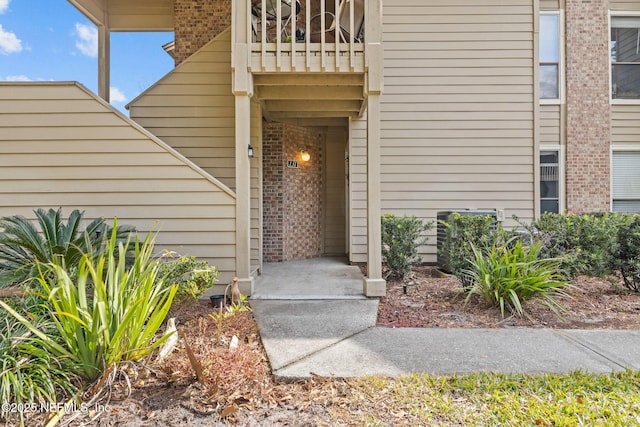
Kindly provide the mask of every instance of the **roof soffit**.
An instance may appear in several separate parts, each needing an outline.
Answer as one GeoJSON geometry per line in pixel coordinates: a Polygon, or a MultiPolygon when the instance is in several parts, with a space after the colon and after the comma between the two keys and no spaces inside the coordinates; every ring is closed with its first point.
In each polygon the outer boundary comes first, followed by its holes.
{"type": "Polygon", "coordinates": [[[68,0],[72,5],[98,26],[104,26],[113,32],[124,31],[174,31],[174,19],[173,0],[68,0]]]}

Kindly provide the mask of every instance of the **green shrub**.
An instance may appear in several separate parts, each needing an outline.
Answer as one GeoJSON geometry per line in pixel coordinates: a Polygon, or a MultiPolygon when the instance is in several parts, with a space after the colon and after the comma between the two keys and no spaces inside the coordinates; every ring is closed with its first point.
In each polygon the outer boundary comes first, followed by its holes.
{"type": "Polygon", "coordinates": [[[381,219],[382,223],[382,253],[383,259],[389,270],[389,277],[401,279],[410,272],[413,266],[419,264],[422,260],[418,253],[418,249],[427,243],[428,238],[422,234],[432,229],[434,222],[432,221],[426,223],[421,219],[414,216],[410,216],[403,215],[402,217],[391,214],[384,214],[381,219]]]}
{"type": "Polygon", "coordinates": [[[181,302],[198,299],[206,290],[210,288],[216,283],[219,273],[215,266],[211,266],[205,261],[198,261],[195,256],[177,256],[169,252],[165,252],[162,257],[163,261],[160,265],[158,276],[163,279],[166,286],[175,285],[178,287],[174,301],[181,302]]]}
{"type": "MultiPolygon", "coordinates": [[[[111,233],[103,218],[98,218],[90,222],[82,232],[80,228],[84,213],[77,210],[72,211],[66,224],[64,223],[61,209],[56,210],[52,209],[47,210],[37,209],[35,213],[39,230],[33,222],[20,215],[11,216],[0,219],[0,287],[31,280],[39,276],[36,264],[46,265],[54,262],[60,265],[77,266],[81,258],[86,254],[93,256],[99,254],[104,248],[106,240],[111,233]]],[[[126,240],[131,232],[135,231],[134,227],[124,225],[117,228],[117,238],[121,241],[126,240]]]]}
{"type": "Polygon", "coordinates": [[[613,213],[598,213],[581,215],[544,213],[540,218],[527,227],[530,231],[542,245],[541,253],[544,257],[553,258],[562,257],[562,262],[559,268],[562,273],[568,280],[582,274],[599,277],[604,277],[614,273],[617,265],[618,239],[618,229],[631,221],[633,217],[629,214],[613,213]]]}
{"type": "Polygon", "coordinates": [[[618,232],[618,241],[617,260],[619,269],[622,276],[624,284],[628,289],[636,292],[640,292],[640,216],[635,216],[631,223],[621,226],[618,232]]]}
{"type": "Polygon", "coordinates": [[[477,294],[490,304],[499,307],[503,318],[506,307],[511,313],[521,316],[525,313],[523,304],[534,297],[540,297],[544,303],[557,314],[565,308],[554,298],[560,295],[564,295],[563,289],[567,284],[557,272],[560,260],[540,258],[541,244],[537,244],[527,247],[518,238],[505,245],[492,245],[489,250],[483,250],[471,244],[473,258],[470,262],[471,268],[464,272],[471,280],[472,285],[467,289],[467,303],[473,294],[477,294]]]}
{"type": "Polygon", "coordinates": [[[166,287],[158,276],[158,260],[153,258],[153,239],[149,234],[143,242],[135,241],[118,242],[118,223],[115,219],[112,232],[104,250],[96,256],[82,254],[77,267],[77,273],[73,278],[64,266],[54,262],[43,268],[38,264],[40,274],[38,282],[42,290],[42,298],[47,301],[48,314],[55,326],[59,339],[44,332],[37,324],[2,301],[0,305],[28,329],[38,339],[41,346],[59,360],[64,361],[72,372],[88,380],[95,380],[108,368],[123,360],[137,360],[149,353],[169,336],[153,342],[154,336],[164,320],[177,290],[177,286],[166,287]],[[125,256],[133,245],[134,264],[127,268],[125,256]]]}
{"type": "Polygon", "coordinates": [[[469,262],[473,257],[473,246],[482,250],[489,248],[496,242],[496,239],[504,239],[505,232],[500,228],[498,235],[494,217],[487,215],[461,215],[460,213],[454,212],[448,216],[447,220],[440,222],[445,226],[446,234],[442,246],[439,250],[438,255],[445,260],[445,262],[449,267],[449,271],[465,281],[464,272],[470,268],[469,262]]]}

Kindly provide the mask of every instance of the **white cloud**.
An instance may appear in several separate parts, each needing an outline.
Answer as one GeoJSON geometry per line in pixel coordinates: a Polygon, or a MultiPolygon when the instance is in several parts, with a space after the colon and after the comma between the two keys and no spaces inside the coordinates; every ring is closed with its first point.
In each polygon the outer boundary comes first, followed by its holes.
{"type": "Polygon", "coordinates": [[[21,52],[23,48],[21,40],[17,38],[17,37],[14,33],[4,30],[0,23],[0,54],[8,55],[8,54],[21,52]]]}
{"type": "Polygon", "coordinates": [[[1,14],[7,11],[9,5],[9,1],[11,0],[0,0],[0,14],[1,14]]]}
{"type": "Polygon", "coordinates": [[[13,82],[24,82],[33,81],[32,79],[24,75],[8,75],[4,80],[4,81],[13,82]]]}
{"type": "Polygon", "coordinates": [[[91,26],[78,23],[76,23],[75,28],[75,34],[78,39],[76,41],[76,47],[82,54],[93,58],[97,57],[98,53],[98,33],[96,28],[91,26]]]}
{"type": "Polygon", "coordinates": [[[127,101],[127,99],[125,95],[122,91],[115,87],[110,87],[110,101],[112,102],[119,103],[123,103],[127,101]]]}

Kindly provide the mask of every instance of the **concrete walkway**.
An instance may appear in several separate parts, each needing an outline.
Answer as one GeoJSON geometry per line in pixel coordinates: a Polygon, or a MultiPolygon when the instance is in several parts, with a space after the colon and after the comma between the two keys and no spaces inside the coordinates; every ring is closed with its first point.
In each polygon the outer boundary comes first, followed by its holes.
{"type": "Polygon", "coordinates": [[[376,300],[346,301],[264,301],[251,301],[262,339],[275,376],[281,379],[296,379],[309,377],[312,373],[323,376],[352,377],[371,375],[393,376],[424,372],[436,375],[479,372],[566,373],[578,369],[589,372],[604,373],[626,369],[640,370],[640,331],[528,329],[524,328],[502,329],[453,329],[389,328],[375,327],[377,304],[376,300]]]}
{"type": "MultiPolygon", "coordinates": [[[[256,299],[257,293],[250,302],[255,314],[262,339],[275,376],[280,379],[296,379],[309,377],[312,373],[323,376],[352,377],[371,375],[393,376],[424,372],[436,375],[479,372],[566,373],[577,369],[595,373],[606,373],[627,369],[640,370],[640,330],[566,330],[513,328],[491,329],[458,329],[384,328],[375,326],[378,302],[355,294],[355,287],[347,292],[335,282],[330,289],[324,285],[322,277],[335,277],[336,271],[323,275],[321,270],[302,269],[297,275],[279,276],[296,270],[299,264],[287,266],[286,262],[277,273],[273,270],[268,278],[274,287],[271,293],[263,292],[269,299],[256,299]],[[287,282],[278,296],[275,283],[287,282]],[[300,299],[306,295],[317,297],[326,294],[327,299],[300,299]],[[343,300],[339,294],[329,295],[327,289],[346,294],[343,300]],[[305,290],[296,291],[295,282],[305,290]]],[[[345,281],[355,279],[346,274],[345,281]]],[[[260,290],[260,278],[255,289],[260,290]]],[[[351,267],[342,264],[348,271],[351,267]]]]}

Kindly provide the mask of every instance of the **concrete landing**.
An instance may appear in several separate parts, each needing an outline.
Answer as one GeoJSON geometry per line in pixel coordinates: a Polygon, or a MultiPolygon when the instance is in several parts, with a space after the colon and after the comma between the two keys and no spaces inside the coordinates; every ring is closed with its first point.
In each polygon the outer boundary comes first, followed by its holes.
{"type": "Polygon", "coordinates": [[[363,291],[363,276],[360,271],[359,267],[348,264],[346,259],[338,258],[315,258],[313,259],[280,263],[265,263],[261,274],[256,280],[254,286],[254,292],[250,299],[271,300],[319,300],[336,299],[340,300],[365,299],[363,291]]]}

